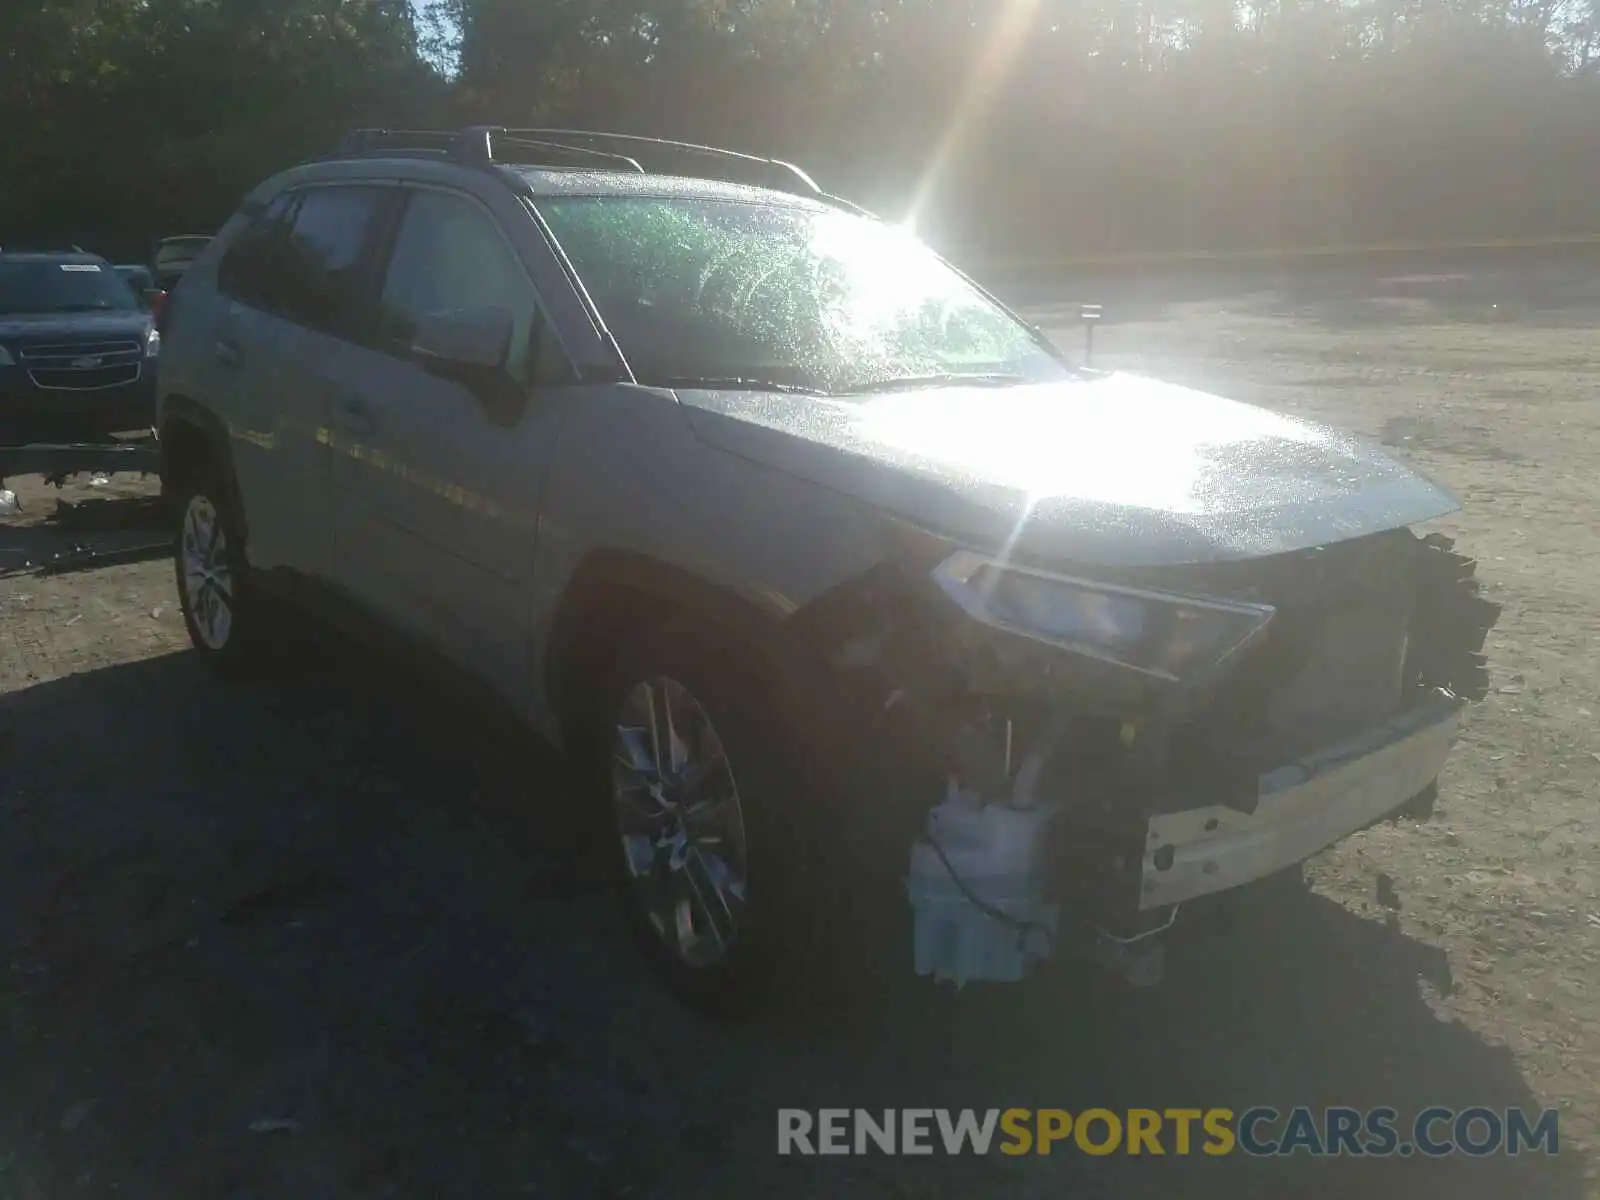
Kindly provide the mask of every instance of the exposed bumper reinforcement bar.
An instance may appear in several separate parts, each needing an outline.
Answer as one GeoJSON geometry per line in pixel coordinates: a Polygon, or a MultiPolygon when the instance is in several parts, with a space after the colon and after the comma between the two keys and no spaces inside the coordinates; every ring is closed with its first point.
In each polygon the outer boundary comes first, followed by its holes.
{"type": "Polygon", "coordinates": [[[1141,911],[1175,904],[1239,886],[1293,865],[1399,809],[1433,783],[1445,761],[1457,727],[1462,701],[1443,694],[1361,734],[1258,777],[1259,803],[1252,814],[1216,804],[1149,817],[1138,904],[1141,911]]]}

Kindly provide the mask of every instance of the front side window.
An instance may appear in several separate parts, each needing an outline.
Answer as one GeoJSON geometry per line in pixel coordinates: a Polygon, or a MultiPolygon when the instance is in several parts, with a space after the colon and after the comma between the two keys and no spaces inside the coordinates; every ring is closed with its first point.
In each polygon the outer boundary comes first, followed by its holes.
{"type": "Polygon", "coordinates": [[[108,265],[79,259],[20,259],[0,260],[0,313],[5,315],[127,311],[141,309],[142,303],[123,277],[108,265]]]}
{"type": "Polygon", "coordinates": [[[305,189],[288,228],[277,249],[276,286],[279,312],[290,319],[329,333],[346,333],[353,327],[364,252],[388,192],[380,186],[318,186],[305,189]]]}
{"type": "Polygon", "coordinates": [[[563,196],[541,199],[537,204],[641,382],[682,386],[748,383],[840,394],[951,382],[1027,382],[1065,377],[1068,368],[1025,328],[905,231],[842,211],[691,198],[620,196],[563,196]]]}
{"type": "Polygon", "coordinates": [[[411,194],[395,244],[380,296],[379,337],[387,345],[404,352],[412,343],[419,320],[427,314],[479,308],[499,308],[511,314],[514,329],[507,366],[510,376],[523,383],[557,377],[561,351],[547,339],[534,288],[513,251],[488,213],[464,197],[421,189],[411,194]]]}

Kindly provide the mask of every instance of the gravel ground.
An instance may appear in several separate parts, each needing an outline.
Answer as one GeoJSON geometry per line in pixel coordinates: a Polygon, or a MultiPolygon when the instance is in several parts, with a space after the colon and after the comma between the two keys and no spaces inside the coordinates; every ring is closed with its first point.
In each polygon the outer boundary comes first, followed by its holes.
{"type": "MultiPolygon", "coordinates": [[[[167,561],[159,559],[42,574],[30,569],[75,544],[125,548],[151,534],[107,527],[148,517],[137,480],[51,491],[34,478],[14,481],[28,512],[0,520],[0,822],[0,1168],[0,1197],[761,1196],[1330,1196],[1593,1199],[1600,1041],[1600,858],[1600,644],[1596,640],[1595,326],[1600,272],[1570,263],[1357,273],[1346,269],[1293,280],[1146,279],[1082,294],[1107,303],[1100,358],[1374,434],[1462,493],[1467,509],[1441,526],[1478,557],[1489,595],[1507,607],[1491,642],[1495,694],[1472,710],[1432,823],[1371,830],[1313,863],[1311,888],[1235,906],[1183,930],[1161,989],[1131,994],[1064,968],[1026,986],[942,996],[903,980],[858,991],[829,979],[756,1022],[728,1030],[698,1021],[662,998],[635,961],[578,851],[559,774],[535,752],[488,740],[406,681],[331,647],[270,685],[229,688],[210,679],[186,650],[167,561]],[[1471,1160],[1282,1158],[781,1159],[773,1153],[777,1107],[1391,1105],[1407,1112],[1430,1103],[1561,1108],[1561,1155],[1471,1160]]],[[[1077,345],[1068,287],[1021,300],[1067,346],[1077,345]]]]}

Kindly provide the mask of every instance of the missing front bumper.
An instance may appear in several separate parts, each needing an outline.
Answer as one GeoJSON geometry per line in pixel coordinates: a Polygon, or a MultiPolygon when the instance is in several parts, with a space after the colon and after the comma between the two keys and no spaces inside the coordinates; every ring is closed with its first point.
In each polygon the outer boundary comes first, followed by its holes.
{"type": "Polygon", "coordinates": [[[1446,759],[1456,731],[1462,701],[1442,695],[1357,736],[1259,776],[1258,801],[1252,813],[1218,804],[1150,816],[1140,877],[1139,910],[1157,909],[1237,887],[1297,864],[1347,836],[1398,811],[1434,782],[1446,759]]]}

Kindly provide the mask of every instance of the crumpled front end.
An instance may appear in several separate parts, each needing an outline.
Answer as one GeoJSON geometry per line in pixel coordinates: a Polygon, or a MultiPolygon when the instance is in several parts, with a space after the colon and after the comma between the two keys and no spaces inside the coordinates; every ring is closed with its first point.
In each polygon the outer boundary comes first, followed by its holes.
{"type": "Polygon", "coordinates": [[[1377,820],[1428,813],[1461,706],[1487,691],[1482,648],[1500,608],[1479,596],[1473,565],[1444,538],[1397,530],[1315,549],[1247,561],[1131,570],[1084,579],[1028,563],[996,564],[909,532],[902,555],[795,617],[808,645],[821,648],[835,686],[832,713],[851,764],[892,761],[897,782],[873,790],[910,798],[887,814],[913,848],[908,879],[918,972],[957,979],[1015,979],[1059,948],[1071,945],[1146,980],[1154,976],[1160,938],[1182,903],[1273,875],[1377,820]]]}

